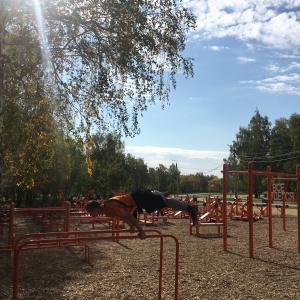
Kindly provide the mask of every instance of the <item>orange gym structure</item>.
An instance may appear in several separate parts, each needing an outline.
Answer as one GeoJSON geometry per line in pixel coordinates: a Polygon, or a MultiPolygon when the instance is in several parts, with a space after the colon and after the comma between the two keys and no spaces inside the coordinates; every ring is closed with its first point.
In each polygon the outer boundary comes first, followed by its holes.
{"type": "MultiPolygon", "coordinates": [[[[21,251],[28,250],[42,249],[73,246],[85,246],[85,259],[89,262],[90,256],[89,246],[84,243],[88,241],[105,240],[109,240],[113,239],[113,236],[102,236],[106,233],[112,233],[112,230],[100,230],[98,231],[82,231],[68,232],[34,233],[21,236],[16,242],[14,246],[14,263],[13,286],[13,300],[18,300],[18,288],[20,264],[20,255],[21,251]]],[[[161,300],[162,296],[163,260],[163,243],[165,238],[172,238],[175,242],[175,271],[174,294],[174,299],[178,300],[178,288],[179,266],[179,241],[174,235],[162,234],[157,230],[146,230],[147,234],[147,240],[155,238],[160,240],[159,278],[158,289],[158,299],[161,300]]],[[[129,230],[122,230],[120,231],[113,231],[113,234],[118,235],[120,239],[138,239],[138,235],[129,235],[129,230]],[[126,235],[120,235],[123,234],[128,234],[126,235]]]]}
{"type": "MultiPolygon", "coordinates": [[[[223,166],[223,203],[226,203],[227,181],[227,174],[237,174],[248,175],[248,194],[249,192],[247,210],[248,216],[253,216],[253,176],[263,176],[267,177],[268,187],[267,198],[269,205],[267,205],[268,210],[267,214],[268,218],[268,225],[269,247],[272,248],[273,247],[272,224],[272,204],[271,206],[272,198],[272,180],[280,179],[281,180],[296,181],[296,191],[297,195],[296,199],[300,199],[300,165],[296,166],[296,174],[288,174],[284,173],[272,172],[270,166],[267,167],[267,171],[259,171],[253,170],[253,163],[249,162],[247,171],[228,171],[226,163],[223,166]]],[[[254,253],[254,218],[248,217],[249,227],[249,257],[253,259],[254,253]]],[[[298,253],[300,253],[300,207],[298,203],[297,207],[298,225],[298,253]]],[[[238,200],[236,203],[236,210],[238,210],[238,200]]],[[[227,230],[222,233],[227,235],[227,230]]],[[[227,250],[227,243],[225,249],[223,250],[227,250]]],[[[283,205],[283,209],[285,209],[285,205],[283,205]]]]}

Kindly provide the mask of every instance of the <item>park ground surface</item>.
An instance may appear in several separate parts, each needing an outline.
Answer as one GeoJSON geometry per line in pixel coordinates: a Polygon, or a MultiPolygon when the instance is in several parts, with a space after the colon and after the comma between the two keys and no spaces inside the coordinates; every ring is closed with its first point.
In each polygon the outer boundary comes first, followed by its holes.
{"type": "MultiPolygon", "coordinates": [[[[300,255],[298,251],[298,237],[296,209],[287,209],[286,232],[282,228],[282,219],[277,211],[273,210],[273,248],[268,248],[268,221],[266,217],[254,222],[254,258],[249,258],[248,237],[248,222],[228,220],[228,251],[224,251],[222,234],[218,234],[216,227],[200,227],[200,236],[189,235],[189,219],[169,219],[168,225],[160,221],[148,228],[159,230],[164,234],[176,235],[180,244],[179,265],[179,299],[191,300],[230,299],[300,299],[300,255]]],[[[118,243],[111,241],[96,241],[88,243],[91,249],[91,263],[85,261],[82,247],[61,248],[27,251],[21,252],[19,287],[18,291],[19,299],[35,300],[39,299],[56,300],[64,299],[119,300],[158,299],[159,253],[159,241],[154,239],[136,240],[122,240],[118,243]]],[[[162,299],[174,299],[175,243],[170,237],[164,241],[164,258],[162,299]]],[[[1,291],[0,300],[12,300],[13,253],[0,253],[0,281],[1,291]]],[[[42,228],[32,220],[32,216],[19,214],[16,218],[14,231],[17,237],[25,233],[39,232],[42,228]]],[[[78,226],[82,230],[91,230],[92,226],[89,222],[81,223],[74,221],[71,225],[71,230],[78,226]]],[[[97,224],[95,229],[106,229],[108,224],[97,224]]],[[[4,243],[6,234],[0,235],[0,245],[4,243]]]]}

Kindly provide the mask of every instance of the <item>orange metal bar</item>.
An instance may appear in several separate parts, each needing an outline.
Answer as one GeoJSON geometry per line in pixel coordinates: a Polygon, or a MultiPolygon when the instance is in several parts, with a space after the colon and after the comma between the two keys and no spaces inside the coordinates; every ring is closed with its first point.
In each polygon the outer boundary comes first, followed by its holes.
{"type": "Polygon", "coordinates": [[[239,214],[239,198],[236,194],[235,201],[236,207],[235,205],[236,211],[236,216],[240,215],[239,214]]]}
{"type": "Polygon", "coordinates": [[[8,240],[8,244],[9,246],[13,247],[13,233],[14,217],[14,205],[13,201],[10,205],[10,209],[9,222],[9,229],[8,240]]]}
{"type": "Polygon", "coordinates": [[[300,207],[299,203],[300,199],[300,165],[297,165],[296,168],[297,187],[297,207],[298,225],[298,253],[300,253],[300,207]]]}
{"type": "Polygon", "coordinates": [[[223,250],[227,251],[227,165],[225,164],[223,164],[223,201],[222,205],[223,219],[223,250]]]}
{"type": "Polygon", "coordinates": [[[269,172],[264,171],[260,171],[254,170],[253,173],[254,175],[269,176],[267,175],[277,176],[292,177],[296,176],[294,175],[296,174],[291,174],[276,172],[271,172],[271,174],[267,173],[269,172]]]}
{"type": "MultiPolygon", "coordinates": [[[[267,206],[268,212],[268,220],[269,238],[269,247],[272,248],[273,246],[272,229],[272,197],[271,193],[272,189],[272,179],[271,175],[268,175],[267,177],[267,181],[268,191],[267,198],[268,204],[267,202],[268,208],[267,206]]],[[[271,173],[271,168],[269,165],[267,168],[268,173],[271,173]]]]}
{"type": "Polygon", "coordinates": [[[64,207],[51,207],[47,208],[43,207],[44,208],[16,208],[15,207],[14,212],[46,212],[53,211],[51,212],[58,211],[64,211],[67,209],[64,207]]]}
{"type": "Polygon", "coordinates": [[[160,237],[160,262],[159,266],[160,264],[159,280],[159,288],[158,286],[159,292],[159,299],[161,300],[162,288],[162,281],[163,273],[162,275],[163,265],[163,239],[164,238],[160,237]]]}
{"type": "Polygon", "coordinates": [[[284,181],[297,181],[297,179],[295,178],[273,178],[273,180],[284,181]]]}
{"type": "MultiPolygon", "coordinates": [[[[114,239],[114,236],[98,236],[96,234],[111,233],[111,230],[105,230],[101,231],[82,231],[68,232],[68,238],[65,237],[66,233],[65,232],[47,233],[41,233],[29,234],[22,236],[16,241],[14,249],[14,263],[13,286],[13,300],[18,300],[18,292],[20,261],[20,252],[23,250],[27,250],[40,249],[52,247],[65,247],[68,245],[77,245],[75,244],[93,240],[109,240],[114,239]],[[32,239],[36,237],[36,241],[32,239]],[[55,238],[48,238],[52,236],[55,238]],[[75,237],[69,237],[73,235],[75,237]]],[[[174,295],[174,299],[178,300],[178,289],[179,267],[179,241],[175,236],[167,234],[162,234],[156,230],[144,230],[147,232],[154,232],[157,234],[147,235],[147,239],[156,238],[160,238],[160,263],[159,286],[159,290],[158,299],[161,300],[162,296],[163,258],[163,242],[164,238],[172,238],[175,242],[175,276],[174,295]]],[[[119,235],[118,239],[139,239],[138,235],[119,235]]],[[[129,230],[123,230],[114,232],[118,234],[123,233],[129,233],[129,230]]]]}
{"type": "MultiPolygon", "coordinates": [[[[253,174],[254,175],[269,176],[267,175],[278,176],[282,176],[289,177],[289,176],[293,177],[296,175],[294,174],[290,174],[274,172],[270,172],[270,173],[266,171],[262,171],[252,170],[253,174]]],[[[228,171],[229,174],[234,173],[247,175],[248,173],[248,171],[228,171]]]]}
{"type": "Polygon", "coordinates": [[[251,163],[248,163],[248,187],[249,195],[248,212],[249,232],[249,257],[252,258],[253,258],[254,247],[253,228],[253,222],[254,224],[253,215],[253,170],[253,163],[249,162],[251,163]]]}

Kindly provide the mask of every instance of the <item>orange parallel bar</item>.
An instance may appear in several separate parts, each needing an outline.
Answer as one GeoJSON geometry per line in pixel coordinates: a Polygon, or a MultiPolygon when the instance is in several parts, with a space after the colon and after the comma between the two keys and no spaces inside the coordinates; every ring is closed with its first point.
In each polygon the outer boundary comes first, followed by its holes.
{"type": "Polygon", "coordinates": [[[70,222],[71,220],[75,220],[94,219],[96,222],[98,219],[101,221],[107,221],[111,220],[114,228],[116,226],[116,222],[115,218],[105,217],[101,218],[93,218],[89,216],[80,217],[71,215],[71,205],[69,202],[65,202],[65,206],[63,207],[58,207],[36,208],[15,208],[13,201],[10,205],[9,229],[8,232],[8,241],[7,245],[3,246],[0,246],[0,252],[4,252],[13,251],[14,237],[13,227],[14,223],[14,219],[15,213],[38,212],[50,212],[48,211],[55,212],[60,211],[64,213],[64,217],[63,230],[65,232],[69,232],[70,230],[70,222]]]}
{"type": "MultiPolygon", "coordinates": [[[[98,234],[112,233],[111,229],[101,231],[82,231],[68,232],[68,238],[65,237],[66,233],[65,232],[47,233],[41,233],[29,234],[22,236],[16,241],[14,249],[14,263],[13,286],[13,300],[18,300],[18,294],[19,273],[20,263],[20,254],[21,250],[30,250],[43,248],[43,243],[45,243],[46,249],[49,245],[49,242],[58,247],[66,247],[63,242],[74,244],[87,241],[96,240],[109,240],[114,239],[114,236],[94,236],[98,234]],[[55,236],[51,239],[48,238],[44,240],[41,238],[50,237],[55,236]],[[74,235],[74,237],[70,239],[70,235],[74,235]],[[32,240],[32,238],[37,238],[37,240],[32,240]],[[30,246],[30,248],[26,248],[26,246],[30,246]],[[34,249],[34,242],[36,246],[34,249]]],[[[175,242],[175,272],[174,299],[178,300],[178,288],[179,266],[179,241],[175,236],[167,234],[162,234],[157,230],[144,230],[147,232],[155,232],[157,235],[147,235],[147,239],[156,238],[160,238],[160,266],[158,299],[161,300],[162,287],[163,261],[163,238],[172,238],[175,242]]],[[[140,238],[136,235],[125,236],[119,235],[118,239],[138,239],[140,238]]],[[[129,233],[129,230],[112,231],[117,234],[124,233],[129,233]]]]}

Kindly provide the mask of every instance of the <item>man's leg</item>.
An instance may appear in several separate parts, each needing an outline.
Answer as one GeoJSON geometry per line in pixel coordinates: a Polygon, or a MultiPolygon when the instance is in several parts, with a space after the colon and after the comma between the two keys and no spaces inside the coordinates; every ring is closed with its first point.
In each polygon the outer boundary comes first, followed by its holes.
{"type": "Polygon", "coordinates": [[[190,215],[192,217],[193,225],[196,225],[197,221],[197,206],[192,206],[184,202],[177,199],[172,198],[168,198],[164,197],[164,202],[165,200],[166,207],[172,208],[176,211],[187,211],[190,215]]]}
{"type": "Polygon", "coordinates": [[[176,211],[185,211],[187,210],[189,205],[186,203],[177,199],[173,198],[171,198],[163,197],[166,205],[166,207],[172,208],[176,211]]]}

